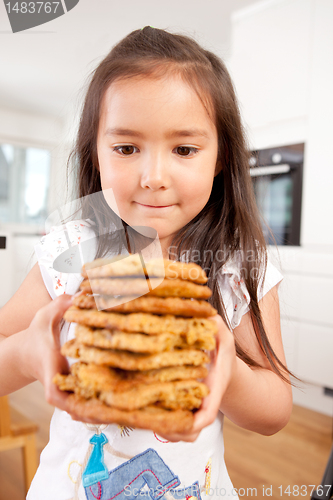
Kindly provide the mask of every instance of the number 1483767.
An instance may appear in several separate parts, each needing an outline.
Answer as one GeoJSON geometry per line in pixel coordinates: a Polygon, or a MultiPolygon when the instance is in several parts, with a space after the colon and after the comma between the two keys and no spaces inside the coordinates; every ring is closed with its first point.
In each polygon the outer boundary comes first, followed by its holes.
{"type": "Polygon", "coordinates": [[[312,485],[292,485],[294,486],[289,485],[285,487],[281,485],[278,488],[281,497],[285,495],[288,496],[302,496],[311,497],[311,496],[315,490],[318,497],[328,500],[330,497],[332,486],[330,485],[318,485],[320,486],[312,485]]]}
{"type": "Polygon", "coordinates": [[[47,14],[52,13],[56,13],[57,9],[60,4],[60,1],[45,2],[43,1],[37,1],[35,2],[9,2],[5,4],[7,9],[8,13],[14,12],[24,14],[29,14],[45,12],[47,14]]]}

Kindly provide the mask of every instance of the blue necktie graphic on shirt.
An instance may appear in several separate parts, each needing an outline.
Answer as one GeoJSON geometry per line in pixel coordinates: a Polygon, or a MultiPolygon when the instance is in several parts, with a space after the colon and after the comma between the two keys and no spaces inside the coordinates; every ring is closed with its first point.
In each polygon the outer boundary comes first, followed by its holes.
{"type": "Polygon", "coordinates": [[[107,479],[109,476],[108,470],[104,462],[103,446],[109,441],[102,432],[101,434],[96,434],[90,439],[90,443],[93,444],[93,449],[88,461],[87,465],[83,473],[82,478],[83,486],[85,487],[93,485],[99,481],[107,479]]]}

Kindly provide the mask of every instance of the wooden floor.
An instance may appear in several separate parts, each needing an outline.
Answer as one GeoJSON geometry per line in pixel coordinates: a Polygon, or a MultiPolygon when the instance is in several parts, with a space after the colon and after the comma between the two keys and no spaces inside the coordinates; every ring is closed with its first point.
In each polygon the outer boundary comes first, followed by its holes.
{"type": "MultiPolygon", "coordinates": [[[[333,425],[332,418],[300,407],[294,406],[292,417],[288,425],[279,433],[270,437],[266,437],[247,431],[236,426],[226,419],[225,424],[225,431],[226,463],[235,488],[239,491],[239,498],[248,498],[255,497],[260,498],[269,497],[273,499],[289,498],[293,500],[297,496],[310,499],[310,487],[300,489],[302,485],[320,484],[332,444],[332,435],[333,425]],[[287,491],[290,486],[290,495],[287,491]]],[[[35,383],[13,394],[10,398],[12,406],[37,422],[40,426],[37,441],[39,452],[46,445],[48,438],[48,427],[52,412],[52,408],[44,400],[42,387],[35,383]]],[[[19,450],[0,452],[0,500],[21,500],[25,499],[23,481],[22,458],[19,450]]],[[[211,498],[219,498],[220,494],[211,498]]]]}
{"type": "Polygon", "coordinates": [[[225,422],[225,458],[229,474],[235,487],[239,492],[239,496],[247,498],[254,496],[261,498],[269,496],[274,499],[302,497],[309,499],[311,491],[310,485],[320,485],[331,449],[333,426],[332,418],[294,405],[291,418],[287,426],[280,432],[272,436],[262,436],[240,428],[229,421],[225,422]],[[251,487],[256,489],[251,492],[251,487]]]}

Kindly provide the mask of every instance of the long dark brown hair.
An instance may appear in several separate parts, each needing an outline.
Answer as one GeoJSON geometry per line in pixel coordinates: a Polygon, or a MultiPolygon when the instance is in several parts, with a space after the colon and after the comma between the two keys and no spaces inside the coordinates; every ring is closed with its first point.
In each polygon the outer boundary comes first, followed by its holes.
{"type": "MultiPolygon", "coordinates": [[[[232,259],[236,259],[241,278],[245,283],[250,298],[249,309],[256,337],[272,368],[283,379],[288,381],[288,370],[275,354],[266,334],[258,304],[258,294],[266,269],[266,245],[262,231],[249,171],[249,151],[246,142],[233,85],[225,65],[217,56],[201,47],[189,37],[170,33],[164,30],[146,27],[132,32],[117,44],[94,71],[84,102],[76,145],[71,155],[77,173],[78,187],[77,197],[81,198],[101,190],[97,151],[97,137],[102,99],[111,83],[117,80],[135,77],[162,77],[168,74],[178,74],[196,92],[216,126],[218,134],[218,160],[221,170],[215,177],[210,197],[206,205],[199,214],[177,233],[172,243],[172,258],[180,258],[186,254],[191,259],[195,254],[195,261],[205,269],[209,279],[208,284],[212,291],[211,303],[231,329],[217,279],[223,266],[232,259]]],[[[96,211],[87,201],[83,207],[82,217],[94,220],[96,234],[99,227],[110,228],[110,210],[106,204],[103,210],[96,211]]],[[[236,343],[237,354],[247,365],[260,366],[257,362],[236,343]]],[[[100,239],[96,257],[107,253],[106,239],[100,239]]]]}

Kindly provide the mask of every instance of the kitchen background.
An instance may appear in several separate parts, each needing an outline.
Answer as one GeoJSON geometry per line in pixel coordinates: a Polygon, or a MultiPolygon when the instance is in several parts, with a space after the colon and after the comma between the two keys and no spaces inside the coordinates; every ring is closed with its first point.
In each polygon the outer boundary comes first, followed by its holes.
{"type": "Polygon", "coordinates": [[[12,34],[3,2],[0,6],[0,273],[2,280],[0,291],[0,308],[12,296],[35,261],[33,247],[45,230],[44,223],[45,217],[66,201],[67,185],[66,160],[72,145],[85,84],[90,73],[114,43],[131,31],[147,24],[194,36],[198,41],[224,59],[234,80],[251,149],[255,151],[272,150],[266,154],[265,166],[286,164],[283,147],[297,144],[296,151],[305,149],[298,177],[289,182],[287,173],[261,177],[269,195],[263,202],[264,213],[273,225],[277,213],[282,210],[285,220],[292,216],[292,205],[299,201],[299,244],[270,246],[271,256],[286,276],[280,288],[283,338],[289,367],[303,381],[294,391],[294,403],[333,416],[333,222],[333,158],[332,149],[333,127],[333,30],[333,0],[209,0],[205,1],[171,0],[162,3],[151,0],[98,1],[80,0],[77,6],[60,18],[28,31],[12,34]],[[292,190],[275,189],[272,182],[281,178],[294,185],[292,190]]]}

